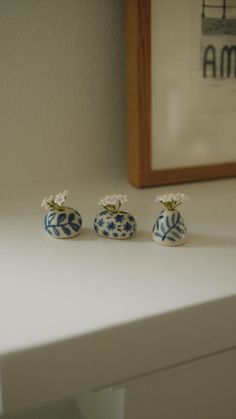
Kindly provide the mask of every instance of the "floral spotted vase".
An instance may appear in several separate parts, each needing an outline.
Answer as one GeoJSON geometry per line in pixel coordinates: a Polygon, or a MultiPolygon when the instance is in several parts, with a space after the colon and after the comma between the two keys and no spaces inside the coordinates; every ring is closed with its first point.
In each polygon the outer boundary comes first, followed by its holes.
{"type": "Polygon", "coordinates": [[[99,236],[108,238],[117,239],[127,239],[132,237],[135,235],[137,226],[135,218],[127,212],[121,211],[119,209],[122,203],[127,201],[126,195],[108,195],[100,200],[99,204],[104,207],[104,210],[99,213],[95,218],[94,223],[94,228],[96,232],[99,236]]]}
{"type": "Polygon", "coordinates": [[[162,245],[169,246],[177,246],[182,244],[186,242],[187,236],[187,229],[184,222],[183,218],[180,213],[176,208],[179,205],[187,198],[186,195],[178,193],[179,194],[171,194],[158,196],[155,201],[159,201],[164,205],[165,209],[161,211],[154,225],[152,233],[152,239],[156,242],[162,245]]]}
{"type": "Polygon", "coordinates": [[[44,219],[44,226],[45,230],[51,237],[61,239],[68,238],[72,238],[78,235],[80,231],[82,224],[82,218],[79,212],[72,208],[64,206],[64,204],[67,194],[67,190],[62,193],[58,194],[54,196],[52,195],[48,198],[44,198],[42,204],[48,211],[48,212],[44,219]]]}

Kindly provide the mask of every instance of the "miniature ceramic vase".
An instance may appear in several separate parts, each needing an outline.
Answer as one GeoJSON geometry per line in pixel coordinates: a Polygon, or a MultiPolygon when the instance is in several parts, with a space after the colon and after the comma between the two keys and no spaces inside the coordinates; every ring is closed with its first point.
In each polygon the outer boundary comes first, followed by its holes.
{"type": "Polygon", "coordinates": [[[60,210],[56,209],[51,209],[45,217],[44,221],[45,229],[51,237],[62,239],[60,238],[71,238],[77,236],[80,230],[82,224],[82,220],[81,216],[77,211],[73,209],[68,207],[64,207],[64,208],[60,210]]]}
{"type": "Polygon", "coordinates": [[[177,246],[182,244],[186,241],[187,237],[187,230],[182,217],[179,211],[175,210],[168,210],[166,209],[161,212],[154,225],[152,235],[153,240],[157,242],[162,245],[169,246],[177,246]]]}
{"type": "Polygon", "coordinates": [[[126,212],[122,211],[112,212],[107,211],[109,210],[104,210],[97,215],[94,221],[94,228],[97,234],[103,237],[115,239],[127,239],[132,237],[136,233],[136,229],[137,225],[135,220],[133,216],[126,212]]]}

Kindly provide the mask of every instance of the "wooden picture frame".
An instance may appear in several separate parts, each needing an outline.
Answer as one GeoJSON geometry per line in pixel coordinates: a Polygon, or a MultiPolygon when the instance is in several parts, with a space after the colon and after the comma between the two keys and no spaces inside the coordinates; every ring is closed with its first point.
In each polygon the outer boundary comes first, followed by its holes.
{"type": "Polygon", "coordinates": [[[151,34],[151,4],[152,0],[126,0],[126,33],[127,59],[128,119],[128,129],[129,179],[132,184],[137,187],[144,187],[187,182],[236,176],[236,161],[219,164],[201,165],[186,167],[169,168],[158,170],[152,168],[152,163],[151,155],[152,151],[151,132],[151,34]]]}

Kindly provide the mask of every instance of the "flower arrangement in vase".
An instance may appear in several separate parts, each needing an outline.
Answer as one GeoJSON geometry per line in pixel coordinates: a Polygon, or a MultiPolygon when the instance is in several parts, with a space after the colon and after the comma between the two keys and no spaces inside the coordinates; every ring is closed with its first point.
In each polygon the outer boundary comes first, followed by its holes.
{"type": "Polygon", "coordinates": [[[185,201],[189,199],[186,194],[180,193],[170,193],[168,194],[160,195],[156,197],[155,202],[159,202],[163,204],[164,208],[161,212],[156,221],[153,228],[152,235],[152,239],[162,245],[169,246],[177,246],[182,244],[186,242],[187,236],[187,229],[184,222],[183,218],[177,208],[180,205],[185,201]]]}
{"type": "Polygon", "coordinates": [[[63,238],[70,238],[74,237],[78,235],[81,228],[82,222],[82,218],[80,214],[74,209],[65,206],[65,201],[67,197],[67,191],[59,193],[55,195],[51,195],[43,199],[41,206],[45,208],[48,212],[44,219],[44,227],[46,232],[52,237],[60,239],[63,238]]]}
{"type": "Polygon", "coordinates": [[[135,218],[127,212],[120,210],[121,205],[127,202],[127,195],[108,195],[100,199],[99,204],[101,206],[105,209],[95,217],[94,224],[94,228],[97,234],[103,237],[115,239],[127,239],[135,235],[137,226],[135,218]]]}

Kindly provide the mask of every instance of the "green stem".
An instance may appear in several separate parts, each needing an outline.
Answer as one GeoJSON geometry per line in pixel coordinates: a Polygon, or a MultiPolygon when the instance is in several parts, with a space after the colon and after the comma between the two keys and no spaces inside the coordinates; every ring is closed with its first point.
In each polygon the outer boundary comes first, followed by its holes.
{"type": "Polygon", "coordinates": [[[62,211],[65,209],[64,205],[60,206],[58,204],[54,203],[49,203],[49,205],[48,203],[49,207],[55,210],[62,211]]]}
{"type": "Polygon", "coordinates": [[[120,200],[117,206],[115,205],[110,204],[112,205],[107,204],[109,205],[104,205],[103,208],[108,211],[112,213],[113,214],[117,213],[119,210],[121,206],[121,203],[120,200]]]}
{"type": "Polygon", "coordinates": [[[165,202],[161,201],[161,202],[165,207],[166,209],[170,211],[174,211],[176,208],[178,206],[182,204],[182,202],[170,201],[172,202],[165,202]]]}

